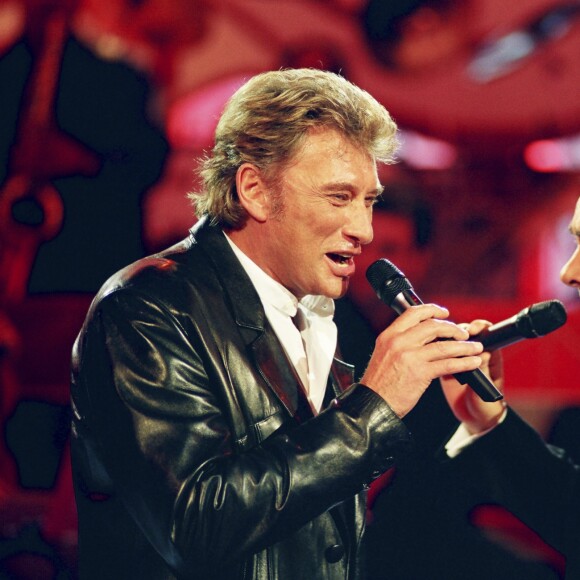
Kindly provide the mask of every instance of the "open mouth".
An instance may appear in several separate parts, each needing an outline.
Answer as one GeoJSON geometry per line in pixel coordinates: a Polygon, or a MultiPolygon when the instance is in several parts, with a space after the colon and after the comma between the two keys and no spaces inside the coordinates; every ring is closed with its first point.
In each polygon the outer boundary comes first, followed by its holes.
{"type": "Polygon", "coordinates": [[[334,262],[339,265],[346,266],[351,265],[353,262],[352,257],[353,256],[334,253],[328,253],[327,256],[334,262]]]}

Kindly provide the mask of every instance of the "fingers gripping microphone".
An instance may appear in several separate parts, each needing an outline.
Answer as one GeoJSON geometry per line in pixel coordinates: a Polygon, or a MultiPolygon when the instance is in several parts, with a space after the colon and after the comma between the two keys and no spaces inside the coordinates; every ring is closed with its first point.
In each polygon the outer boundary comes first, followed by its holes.
{"type": "Polygon", "coordinates": [[[536,338],[547,334],[561,327],[567,321],[567,315],[564,305],[558,300],[549,300],[529,306],[510,318],[492,325],[477,335],[472,336],[472,340],[481,342],[486,350],[493,351],[529,338],[536,338]]]}
{"type": "MultiPolygon", "coordinates": [[[[366,273],[367,279],[375,291],[379,299],[395,310],[399,315],[412,306],[423,304],[408,280],[401,271],[388,260],[383,258],[375,262],[368,268],[366,273]]],[[[502,394],[480,369],[473,370],[453,375],[462,384],[468,384],[483,401],[492,402],[503,398],[502,394]]]]}

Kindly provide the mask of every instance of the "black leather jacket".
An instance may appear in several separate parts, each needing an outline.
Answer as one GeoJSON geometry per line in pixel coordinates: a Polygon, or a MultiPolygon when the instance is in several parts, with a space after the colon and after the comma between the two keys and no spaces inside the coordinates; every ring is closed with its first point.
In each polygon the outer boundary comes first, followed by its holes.
{"type": "Polygon", "coordinates": [[[72,445],[73,471],[79,519],[80,578],[119,579],[219,578],[224,579],[348,579],[360,577],[360,547],[364,524],[364,490],[369,482],[392,465],[399,454],[406,452],[410,434],[388,405],[367,387],[351,383],[351,368],[336,359],[329,384],[335,398],[316,418],[303,403],[297,377],[267,319],[255,290],[220,230],[203,219],[194,227],[189,238],[161,254],[141,260],[113,276],[96,296],[73,351],[72,403],[74,412],[72,445]]]}
{"type": "Polygon", "coordinates": [[[461,488],[471,493],[474,500],[466,509],[484,503],[498,504],[506,508],[535,531],[566,558],[566,579],[577,580],[580,576],[580,465],[576,465],[565,451],[547,444],[534,429],[522,420],[513,410],[509,409],[505,420],[492,431],[467,447],[454,459],[442,458],[449,479],[446,483],[446,489],[461,488]]]}

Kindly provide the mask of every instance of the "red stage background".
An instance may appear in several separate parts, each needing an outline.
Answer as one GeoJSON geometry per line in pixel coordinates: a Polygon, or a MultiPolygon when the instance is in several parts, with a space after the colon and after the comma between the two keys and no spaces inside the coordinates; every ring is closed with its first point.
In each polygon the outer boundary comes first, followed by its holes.
{"type": "Polygon", "coordinates": [[[552,0],[480,0],[383,3],[366,0],[276,0],[217,0],[5,0],[0,7],[0,95],[2,106],[0,193],[0,533],[9,554],[28,553],[28,560],[9,563],[17,577],[51,577],[55,569],[74,575],[76,528],[67,454],[67,416],[70,349],[94,292],[109,274],[126,263],[184,236],[194,217],[185,195],[195,188],[194,163],[212,143],[212,132],[225,99],[252,73],[288,66],[310,66],[338,71],[385,103],[401,127],[403,144],[399,163],[382,171],[383,182],[412,184],[434,208],[434,235],[424,298],[448,305],[455,320],[502,320],[532,303],[556,297],[568,308],[568,324],[549,336],[505,349],[508,401],[545,435],[561,409],[580,405],[580,299],[558,281],[558,271],[573,250],[573,240],[566,230],[580,191],[580,64],[580,11],[575,3],[552,0]],[[400,4],[409,10],[401,18],[394,9],[400,4]]]}

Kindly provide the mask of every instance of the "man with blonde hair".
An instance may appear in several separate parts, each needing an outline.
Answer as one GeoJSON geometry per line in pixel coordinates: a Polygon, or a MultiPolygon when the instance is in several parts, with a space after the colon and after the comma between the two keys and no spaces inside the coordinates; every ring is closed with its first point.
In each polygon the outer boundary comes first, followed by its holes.
{"type": "Polygon", "coordinates": [[[94,301],[73,351],[73,468],[79,517],[80,578],[353,579],[362,576],[360,551],[364,525],[364,489],[406,452],[411,437],[401,420],[435,377],[479,368],[482,344],[467,341],[467,332],[446,320],[447,310],[424,304],[403,315],[378,337],[375,351],[359,384],[352,381],[352,369],[336,357],[337,332],[333,320],[333,299],[344,296],[358,256],[372,238],[372,205],[382,189],[377,176],[377,162],[390,163],[397,146],[396,126],[386,109],[367,93],[336,74],[306,69],[263,73],[249,80],[229,101],[219,122],[213,151],[201,167],[205,190],[195,198],[200,219],[187,238],[170,249],[132,264],[108,280],[94,301]]]}

